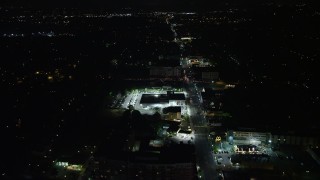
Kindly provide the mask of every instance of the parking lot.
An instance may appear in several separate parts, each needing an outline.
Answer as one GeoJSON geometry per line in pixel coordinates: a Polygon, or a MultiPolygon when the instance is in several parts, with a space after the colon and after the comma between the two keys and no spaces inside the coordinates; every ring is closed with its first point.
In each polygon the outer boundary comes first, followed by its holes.
{"type": "MultiPolygon", "coordinates": [[[[140,114],[153,114],[156,112],[160,112],[158,113],[162,114],[162,109],[169,106],[169,104],[150,104],[149,106],[145,107],[143,107],[140,103],[141,98],[143,94],[166,94],[168,90],[164,89],[160,89],[147,88],[143,89],[137,89],[130,92],[126,95],[125,96],[123,101],[120,106],[122,108],[128,109],[129,105],[132,105],[134,109],[138,110],[142,113],[140,114]]],[[[181,114],[184,115],[189,115],[189,113],[187,105],[183,105],[182,107],[181,105],[181,114]]],[[[180,89],[180,93],[183,92],[186,94],[188,94],[180,89]]]]}

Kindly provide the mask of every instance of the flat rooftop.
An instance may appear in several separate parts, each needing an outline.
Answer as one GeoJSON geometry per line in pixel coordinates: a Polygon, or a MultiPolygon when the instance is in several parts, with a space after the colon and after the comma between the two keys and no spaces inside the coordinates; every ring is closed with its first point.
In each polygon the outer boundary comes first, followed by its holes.
{"type": "Polygon", "coordinates": [[[169,96],[169,100],[185,100],[185,94],[183,93],[173,93],[175,94],[171,94],[167,95],[169,96]]]}
{"type": "Polygon", "coordinates": [[[176,113],[177,112],[181,112],[181,106],[168,106],[170,107],[163,108],[163,113],[166,114],[170,112],[176,113]]]}
{"type": "Polygon", "coordinates": [[[183,93],[173,93],[171,94],[142,94],[140,102],[142,104],[148,104],[165,103],[169,103],[169,100],[185,100],[185,94],[183,93]]]}
{"type": "Polygon", "coordinates": [[[142,94],[140,102],[142,104],[148,104],[165,103],[169,103],[169,100],[167,94],[142,94]]]}

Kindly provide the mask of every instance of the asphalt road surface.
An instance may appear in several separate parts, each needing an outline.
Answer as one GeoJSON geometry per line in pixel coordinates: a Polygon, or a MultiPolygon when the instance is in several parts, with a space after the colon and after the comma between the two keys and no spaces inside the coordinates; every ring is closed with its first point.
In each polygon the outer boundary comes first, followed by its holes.
{"type": "MultiPolygon", "coordinates": [[[[197,162],[203,172],[203,177],[200,179],[210,180],[214,180],[218,179],[218,175],[214,161],[212,153],[208,140],[208,135],[209,133],[206,126],[206,120],[202,113],[201,95],[197,88],[195,84],[189,81],[187,89],[191,98],[192,98],[192,103],[189,108],[190,108],[190,115],[191,125],[195,132],[195,142],[197,162]]],[[[177,38],[177,33],[173,24],[172,25],[168,19],[167,23],[170,24],[172,33],[173,33],[175,38],[177,38]]],[[[183,54],[184,49],[181,42],[177,42],[180,47],[181,55],[183,54]]],[[[189,77],[192,77],[192,73],[186,75],[189,77]]]]}
{"type": "Polygon", "coordinates": [[[193,83],[190,83],[188,87],[189,93],[190,91],[190,96],[192,99],[192,103],[190,106],[190,110],[191,120],[193,127],[195,131],[195,144],[196,150],[197,162],[203,172],[203,177],[200,178],[202,179],[209,180],[213,180],[218,179],[218,174],[216,170],[216,165],[214,161],[210,145],[208,141],[208,137],[209,133],[208,129],[206,125],[206,120],[202,112],[201,107],[201,101],[200,103],[201,97],[200,98],[201,93],[198,90],[193,83]]]}

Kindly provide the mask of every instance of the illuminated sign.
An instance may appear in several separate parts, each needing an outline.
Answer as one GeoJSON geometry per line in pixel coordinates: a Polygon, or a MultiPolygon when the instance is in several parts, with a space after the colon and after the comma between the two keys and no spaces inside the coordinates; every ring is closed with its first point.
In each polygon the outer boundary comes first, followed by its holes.
{"type": "Polygon", "coordinates": [[[221,141],[221,137],[219,136],[218,135],[215,139],[215,142],[217,142],[221,141]]]}

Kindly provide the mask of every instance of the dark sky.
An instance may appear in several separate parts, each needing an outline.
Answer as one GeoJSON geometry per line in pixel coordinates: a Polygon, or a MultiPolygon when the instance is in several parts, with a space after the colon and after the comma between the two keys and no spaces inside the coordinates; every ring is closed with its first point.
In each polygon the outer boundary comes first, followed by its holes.
{"type": "Polygon", "coordinates": [[[99,7],[103,8],[126,7],[140,7],[145,8],[143,7],[152,8],[186,8],[207,7],[207,8],[225,5],[226,4],[240,4],[247,5],[260,4],[266,2],[286,2],[288,3],[308,1],[316,1],[314,0],[2,0],[1,4],[12,5],[22,5],[32,7],[99,7]]]}
{"type": "Polygon", "coordinates": [[[70,8],[89,9],[93,10],[97,9],[106,10],[116,11],[126,9],[144,10],[159,11],[196,11],[198,12],[216,10],[221,10],[233,8],[257,8],[261,7],[260,5],[272,2],[272,3],[285,5],[284,4],[290,5],[306,3],[311,5],[311,7],[320,8],[320,0],[0,0],[0,6],[8,7],[23,7],[41,9],[64,8],[70,8]]]}
{"type": "Polygon", "coordinates": [[[59,5],[66,6],[102,6],[106,7],[111,6],[111,7],[116,6],[162,6],[173,5],[171,6],[178,5],[188,5],[186,6],[192,5],[190,6],[197,4],[213,4],[221,2],[225,2],[227,0],[4,0],[8,2],[6,3],[15,4],[21,4],[33,6],[61,6],[59,5]]]}

